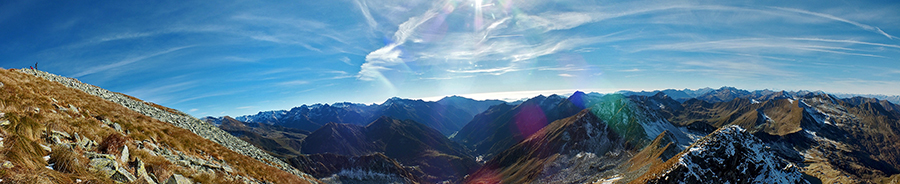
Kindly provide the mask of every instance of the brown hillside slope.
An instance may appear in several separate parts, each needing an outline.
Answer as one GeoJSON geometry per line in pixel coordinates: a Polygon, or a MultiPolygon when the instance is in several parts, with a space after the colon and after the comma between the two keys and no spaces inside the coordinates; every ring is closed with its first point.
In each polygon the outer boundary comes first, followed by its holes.
{"type": "Polygon", "coordinates": [[[133,181],[139,183],[161,182],[175,174],[183,175],[196,182],[207,183],[241,183],[265,181],[279,183],[308,183],[314,179],[299,177],[238,153],[186,130],[141,114],[116,103],[101,98],[48,80],[12,70],[0,70],[0,114],[0,139],[0,163],[0,179],[4,182],[23,183],[74,183],[78,181],[93,181],[104,183],[115,181],[133,181]]]}
{"type": "Polygon", "coordinates": [[[632,144],[626,141],[609,126],[588,110],[583,110],[579,114],[552,122],[527,139],[498,154],[481,168],[468,176],[465,182],[474,184],[481,183],[583,183],[595,180],[592,176],[605,175],[618,172],[614,169],[618,164],[628,160],[633,153],[632,144]]]}

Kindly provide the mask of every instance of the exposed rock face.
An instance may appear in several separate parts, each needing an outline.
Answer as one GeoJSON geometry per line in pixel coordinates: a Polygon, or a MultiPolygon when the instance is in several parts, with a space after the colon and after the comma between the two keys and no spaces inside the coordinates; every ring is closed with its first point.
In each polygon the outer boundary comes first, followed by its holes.
{"type": "Polygon", "coordinates": [[[761,140],[737,126],[731,125],[722,128],[702,139],[685,151],[674,157],[665,164],[661,165],[662,173],[649,173],[648,178],[643,182],[650,183],[808,183],[802,176],[799,167],[780,158],[770,151],[761,140]]]}
{"type": "MultiPolygon", "coordinates": [[[[244,141],[239,139],[216,127],[181,112],[170,112],[153,106],[147,103],[133,99],[121,94],[112,92],[95,86],[83,83],[75,79],[60,76],[37,70],[24,70],[17,70],[17,71],[41,77],[51,81],[57,82],[67,87],[77,89],[85,92],[119,104],[134,111],[159,120],[170,123],[178,127],[189,130],[194,133],[202,137],[217,143],[231,150],[258,160],[272,166],[299,176],[302,178],[311,178],[310,176],[292,167],[283,161],[274,157],[244,141]]],[[[307,181],[311,183],[317,183],[314,181],[307,181]]]]}

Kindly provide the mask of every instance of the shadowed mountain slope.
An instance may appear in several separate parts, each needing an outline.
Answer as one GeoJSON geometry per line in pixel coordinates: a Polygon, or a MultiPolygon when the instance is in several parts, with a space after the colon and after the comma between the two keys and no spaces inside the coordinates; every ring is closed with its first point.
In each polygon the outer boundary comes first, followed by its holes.
{"type": "Polygon", "coordinates": [[[303,153],[310,154],[331,153],[350,156],[361,156],[378,153],[382,153],[386,156],[408,166],[417,166],[418,172],[426,174],[420,178],[428,182],[452,181],[460,178],[479,166],[463,146],[455,142],[451,141],[435,130],[424,125],[410,120],[398,120],[386,117],[382,117],[365,126],[349,124],[330,123],[315,131],[304,139],[301,149],[303,153]]]}
{"type": "Polygon", "coordinates": [[[424,174],[409,172],[414,168],[408,168],[394,160],[380,153],[360,156],[348,156],[329,153],[323,154],[315,154],[303,155],[287,159],[291,165],[300,166],[299,169],[317,178],[323,178],[322,180],[327,183],[340,183],[337,181],[349,183],[361,183],[365,182],[372,183],[417,183],[422,182],[419,177],[424,174]]]}
{"type": "Polygon", "coordinates": [[[473,150],[474,154],[489,158],[494,155],[525,139],[553,121],[571,116],[584,109],[575,105],[563,97],[556,95],[552,95],[548,97],[538,96],[530,99],[518,105],[501,104],[493,106],[484,112],[476,116],[452,138],[473,150]]]}
{"type": "MultiPolygon", "coordinates": [[[[604,170],[596,170],[590,173],[582,173],[585,169],[579,168],[614,168],[619,161],[626,159],[624,155],[607,157],[600,160],[581,160],[585,157],[596,157],[596,155],[618,155],[625,152],[631,145],[598,118],[588,111],[584,110],[573,116],[555,121],[542,129],[527,139],[498,154],[481,168],[466,179],[466,183],[529,183],[548,176],[565,175],[565,183],[588,181],[586,177],[594,175],[604,170]],[[575,177],[576,171],[581,177],[575,177]]],[[[556,180],[552,182],[564,182],[556,180]]]]}
{"type": "Polygon", "coordinates": [[[269,111],[260,112],[254,115],[239,116],[234,119],[245,122],[270,124],[310,131],[314,131],[327,123],[340,123],[365,125],[382,116],[386,116],[402,120],[409,119],[426,125],[441,132],[444,136],[449,136],[459,130],[477,114],[491,106],[502,103],[501,101],[491,100],[480,101],[456,96],[450,96],[436,102],[396,98],[390,98],[383,103],[370,105],[347,103],[304,105],[287,110],[269,111]]]}
{"type": "Polygon", "coordinates": [[[234,136],[266,151],[272,155],[281,158],[295,157],[300,155],[300,148],[302,140],[311,132],[302,130],[282,127],[281,126],[258,123],[244,123],[227,116],[217,120],[213,120],[208,117],[205,120],[210,123],[219,122],[218,127],[234,136]]]}

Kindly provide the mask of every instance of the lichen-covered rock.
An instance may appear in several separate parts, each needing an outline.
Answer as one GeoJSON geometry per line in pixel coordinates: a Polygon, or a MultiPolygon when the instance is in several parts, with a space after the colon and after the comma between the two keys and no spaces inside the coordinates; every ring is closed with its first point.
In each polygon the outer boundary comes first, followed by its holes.
{"type": "MultiPolygon", "coordinates": [[[[90,150],[97,146],[98,144],[98,143],[90,139],[85,136],[81,136],[83,137],[77,139],[75,144],[79,147],[85,150],[90,150]]],[[[78,137],[77,133],[75,136],[78,137]]]]}
{"type": "Polygon", "coordinates": [[[11,163],[13,162],[8,161],[4,161],[2,165],[3,168],[8,169],[12,168],[15,166],[11,163]]]}
{"type": "Polygon", "coordinates": [[[95,172],[101,174],[101,176],[109,178],[112,177],[115,172],[117,172],[118,166],[114,159],[110,159],[105,157],[95,157],[97,158],[92,158],[89,163],[89,168],[88,166],[89,171],[95,172]]]}
{"type": "Polygon", "coordinates": [[[135,170],[135,174],[136,174],[139,180],[143,180],[145,182],[149,184],[157,184],[157,182],[151,177],[147,171],[145,166],[141,159],[136,157],[134,162],[132,164],[135,170]]]}
{"type": "Polygon", "coordinates": [[[134,181],[136,177],[123,168],[119,166],[118,162],[115,161],[115,157],[107,154],[93,154],[91,160],[89,164],[89,171],[95,172],[101,174],[101,176],[112,179],[116,181],[128,183],[134,181]]]}
{"type": "Polygon", "coordinates": [[[193,182],[189,179],[179,174],[173,174],[172,176],[167,179],[164,183],[165,184],[192,184],[193,182]]]}

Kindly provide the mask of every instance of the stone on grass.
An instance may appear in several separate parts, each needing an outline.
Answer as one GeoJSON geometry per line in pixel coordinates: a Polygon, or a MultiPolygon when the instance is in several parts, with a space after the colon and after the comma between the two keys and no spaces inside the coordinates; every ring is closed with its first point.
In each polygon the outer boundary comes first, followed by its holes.
{"type": "Polygon", "coordinates": [[[2,165],[3,168],[8,169],[12,168],[15,166],[11,163],[13,162],[8,161],[4,161],[2,165]]]}
{"type": "Polygon", "coordinates": [[[173,174],[172,176],[167,179],[164,183],[165,184],[192,184],[193,182],[189,179],[179,174],[173,174]]]}

